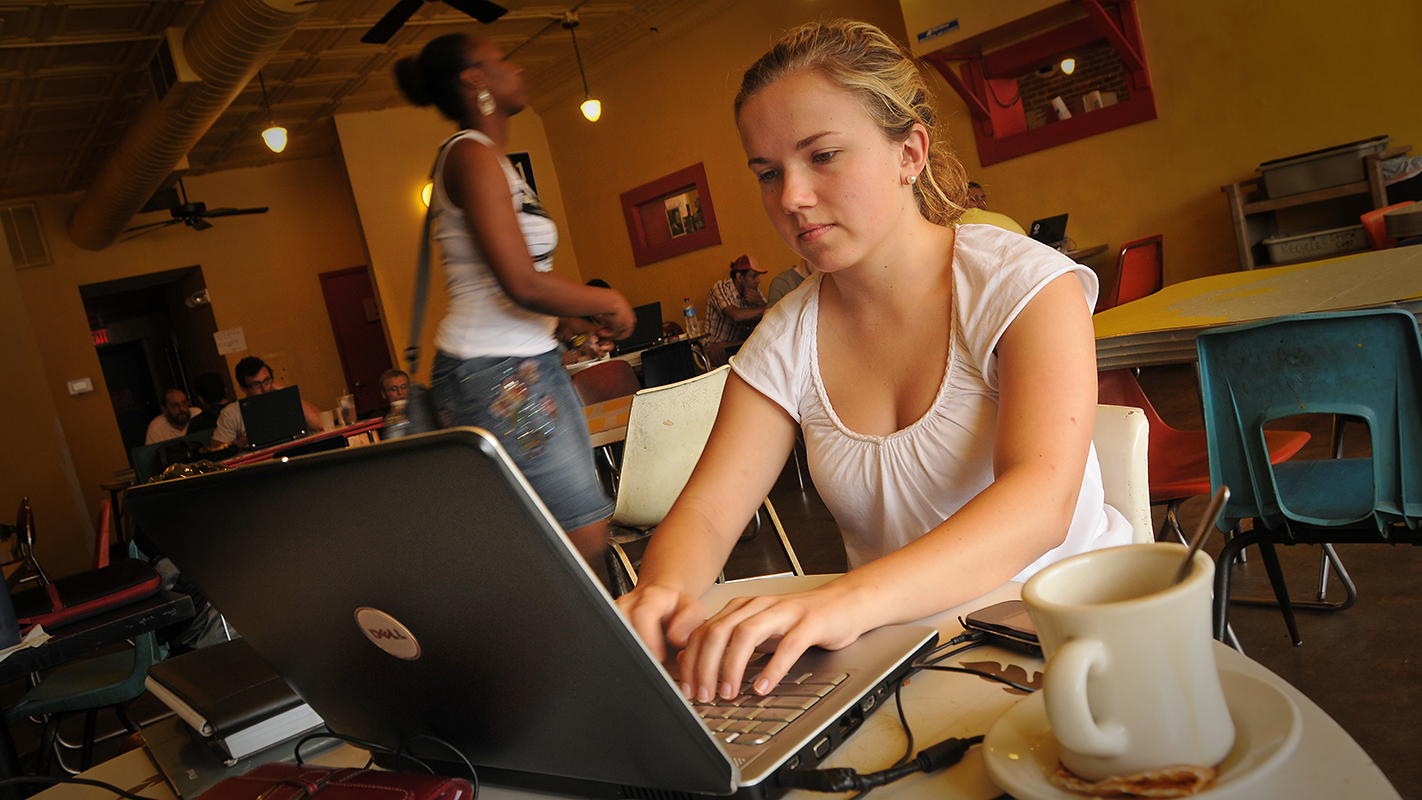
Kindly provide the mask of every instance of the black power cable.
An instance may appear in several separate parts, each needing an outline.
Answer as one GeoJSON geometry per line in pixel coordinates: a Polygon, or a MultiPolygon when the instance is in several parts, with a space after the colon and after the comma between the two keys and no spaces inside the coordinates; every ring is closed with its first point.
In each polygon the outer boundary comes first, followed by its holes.
{"type": "Polygon", "coordinates": [[[784,787],[820,792],[837,793],[856,791],[861,792],[889,783],[918,772],[930,773],[958,763],[972,746],[981,743],[983,736],[977,736],[965,739],[950,738],[921,751],[916,758],[904,764],[881,771],[862,775],[853,769],[843,768],[820,770],[790,770],[777,775],[777,782],[784,787]]]}

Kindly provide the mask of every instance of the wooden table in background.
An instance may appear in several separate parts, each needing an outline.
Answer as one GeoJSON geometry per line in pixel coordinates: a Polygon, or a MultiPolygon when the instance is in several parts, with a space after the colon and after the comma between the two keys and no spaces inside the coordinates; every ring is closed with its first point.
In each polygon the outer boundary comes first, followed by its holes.
{"type": "Polygon", "coordinates": [[[1284,266],[1209,276],[1168,286],[1154,294],[1093,315],[1099,369],[1195,362],[1196,358],[1195,336],[1206,329],[1300,313],[1395,307],[1422,316],[1422,247],[1404,247],[1284,266]]]}
{"type": "Polygon", "coordinates": [[[632,396],[630,395],[583,407],[593,447],[599,447],[625,440],[632,396]]]}
{"type": "MultiPolygon", "coordinates": [[[[304,452],[308,446],[335,439],[338,435],[348,440],[353,437],[372,432],[378,438],[378,431],[383,425],[384,417],[377,417],[330,431],[320,432],[251,452],[237,455],[222,461],[223,466],[233,467],[266,460],[300,449],[304,452]]],[[[336,446],[333,441],[331,449],[339,449],[345,445],[336,446]]]]}

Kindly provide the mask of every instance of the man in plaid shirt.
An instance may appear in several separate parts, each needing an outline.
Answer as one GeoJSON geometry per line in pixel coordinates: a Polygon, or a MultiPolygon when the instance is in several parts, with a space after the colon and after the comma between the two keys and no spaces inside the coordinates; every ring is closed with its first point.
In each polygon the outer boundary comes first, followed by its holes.
{"type": "Polygon", "coordinates": [[[728,357],[748,336],[763,314],[767,304],[759,288],[760,277],[767,271],[752,257],[743,254],[731,264],[730,277],[715,283],[707,296],[707,354],[713,366],[725,363],[728,357]]]}

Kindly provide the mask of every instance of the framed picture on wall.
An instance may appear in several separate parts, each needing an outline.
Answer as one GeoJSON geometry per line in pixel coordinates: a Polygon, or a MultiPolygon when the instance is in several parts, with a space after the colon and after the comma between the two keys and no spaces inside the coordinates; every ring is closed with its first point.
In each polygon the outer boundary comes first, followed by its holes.
{"type": "Polygon", "coordinates": [[[621,200],[636,265],[640,267],[676,256],[721,243],[703,163],[691,166],[621,194],[621,200]]]}

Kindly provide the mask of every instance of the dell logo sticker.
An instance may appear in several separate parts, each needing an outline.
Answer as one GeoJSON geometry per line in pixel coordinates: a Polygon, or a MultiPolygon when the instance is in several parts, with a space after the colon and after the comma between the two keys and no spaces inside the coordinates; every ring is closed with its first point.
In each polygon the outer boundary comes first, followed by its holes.
{"type": "Polygon", "coordinates": [[[361,607],[356,610],[355,615],[356,622],[363,635],[382,650],[393,656],[405,660],[417,660],[421,654],[421,648],[411,631],[389,614],[370,607],[361,607]]]}

